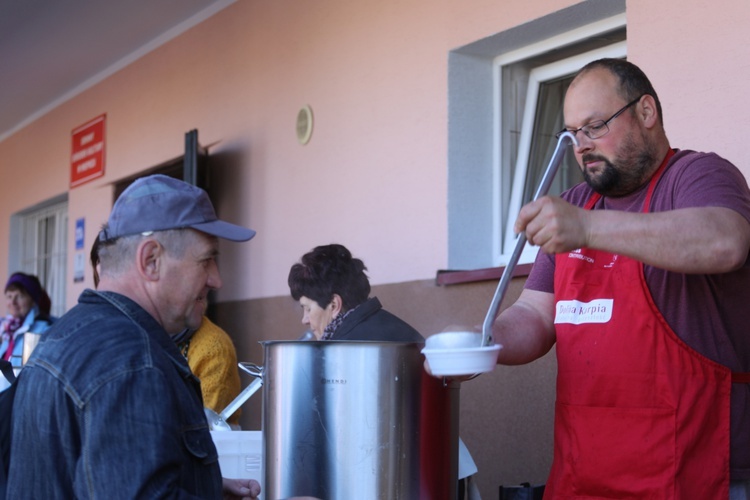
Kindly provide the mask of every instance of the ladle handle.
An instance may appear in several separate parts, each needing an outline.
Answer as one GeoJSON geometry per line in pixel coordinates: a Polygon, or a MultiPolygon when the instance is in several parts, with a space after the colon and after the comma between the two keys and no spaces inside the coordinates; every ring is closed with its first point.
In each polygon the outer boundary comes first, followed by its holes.
{"type": "Polygon", "coordinates": [[[256,365],[242,362],[238,365],[252,375],[256,377],[254,381],[238,394],[238,396],[231,402],[227,406],[219,415],[222,420],[225,421],[260,388],[262,384],[261,369],[256,365]],[[244,365],[250,365],[253,367],[258,369],[257,374],[251,372],[244,365]]]}
{"type": "MultiPolygon", "coordinates": [[[[504,270],[488,311],[483,324],[482,337],[482,346],[490,345],[493,341],[492,336],[492,326],[511,279],[516,266],[526,242],[525,232],[518,235],[514,250],[504,270]]],[[[573,133],[566,131],[559,138],[554,152],[540,184],[534,196],[533,201],[547,194],[553,179],[563,160],[565,151],[565,141],[569,139],[572,144],[577,145],[577,141],[573,133]]]]}

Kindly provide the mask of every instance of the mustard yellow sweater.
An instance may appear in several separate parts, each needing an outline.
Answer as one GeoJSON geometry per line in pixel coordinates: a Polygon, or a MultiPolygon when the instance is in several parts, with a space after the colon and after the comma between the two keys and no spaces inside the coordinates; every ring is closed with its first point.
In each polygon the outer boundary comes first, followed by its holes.
{"type": "MultiPolygon", "coordinates": [[[[200,379],[204,405],[218,413],[225,409],[227,405],[237,397],[241,390],[241,386],[236,352],[233,342],[226,332],[204,316],[201,326],[193,335],[190,340],[187,355],[188,364],[193,373],[200,379]]],[[[237,424],[242,410],[238,409],[227,421],[232,424],[237,424]]]]}

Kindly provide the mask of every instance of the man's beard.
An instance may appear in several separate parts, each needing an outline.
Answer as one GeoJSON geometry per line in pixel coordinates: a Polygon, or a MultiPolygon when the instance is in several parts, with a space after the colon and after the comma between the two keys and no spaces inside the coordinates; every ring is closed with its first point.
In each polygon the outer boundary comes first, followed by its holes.
{"type": "Polygon", "coordinates": [[[628,136],[625,140],[616,160],[612,162],[603,156],[594,154],[584,154],[581,159],[584,165],[590,161],[601,161],[604,165],[594,177],[585,167],[583,171],[583,178],[591,188],[603,196],[612,197],[621,197],[632,193],[642,186],[647,182],[657,160],[654,148],[644,137],[643,146],[639,147],[632,138],[628,136]]]}

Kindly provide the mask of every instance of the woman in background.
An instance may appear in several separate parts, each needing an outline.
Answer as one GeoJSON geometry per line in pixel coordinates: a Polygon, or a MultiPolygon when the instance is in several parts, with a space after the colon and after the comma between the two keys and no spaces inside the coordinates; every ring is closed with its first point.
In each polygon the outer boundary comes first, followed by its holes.
{"type": "Polygon", "coordinates": [[[24,340],[26,333],[41,334],[48,329],[52,321],[50,314],[51,300],[36,276],[18,272],[10,276],[5,287],[5,295],[8,313],[0,323],[0,330],[2,337],[0,348],[2,359],[9,361],[16,372],[23,366],[24,340]]]}
{"type": "MultiPolygon", "coordinates": [[[[415,329],[399,318],[383,309],[379,300],[375,297],[369,298],[371,289],[363,261],[353,257],[347,248],[337,243],[317,247],[302,257],[300,262],[292,266],[288,278],[288,284],[293,298],[299,302],[303,312],[302,322],[310,329],[318,340],[375,341],[392,341],[423,342],[423,337],[415,329]]],[[[477,468],[466,446],[459,438],[459,499],[479,499],[478,489],[474,478],[477,468]]]]}
{"type": "Polygon", "coordinates": [[[375,297],[369,298],[371,289],[365,266],[361,259],[353,258],[347,247],[337,244],[316,247],[310,252],[302,256],[301,261],[293,265],[289,273],[288,282],[292,297],[299,302],[303,312],[302,323],[309,327],[318,340],[359,340],[420,342],[425,340],[415,329],[402,320],[382,308],[380,301],[375,297]]]}

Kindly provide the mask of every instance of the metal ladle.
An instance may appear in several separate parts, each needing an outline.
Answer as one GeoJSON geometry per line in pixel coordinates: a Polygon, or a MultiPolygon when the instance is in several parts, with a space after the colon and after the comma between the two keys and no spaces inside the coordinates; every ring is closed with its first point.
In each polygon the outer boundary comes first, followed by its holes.
{"type": "MultiPolygon", "coordinates": [[[[502,274],[483,324],[481,346],[487,346],[493,344],[492,327],[500,305],[504,297],[516,266],[526,242],[525,232],[518,235],[514,250],[502,274]]],[[[569,140],[572,145],[578,145],[575,135],[569,131],[565,131],[560,136],[550,162],[533,199],[534,201],[547,194],[553,179],[563,160],[566,146],[565,141],[569,140]]]]}
{"type": "Polygon", "coordinates": [[[226,420],[233,414],[262,386],[262,369],[251,363],[241,362],[237,365],[245,371],[256,378],[253,382],[240,392],[238,396],[231,402],[227,406],[220,414],[209,408],[204,408],[204,412],[208,421],[210,430],[221,431],[226,430],[231,432],[232,428],[226,420]]]}

